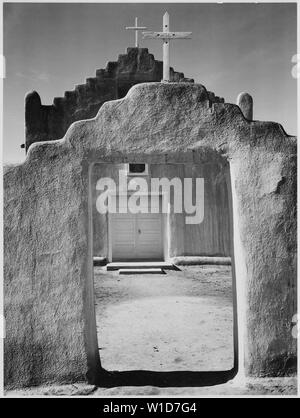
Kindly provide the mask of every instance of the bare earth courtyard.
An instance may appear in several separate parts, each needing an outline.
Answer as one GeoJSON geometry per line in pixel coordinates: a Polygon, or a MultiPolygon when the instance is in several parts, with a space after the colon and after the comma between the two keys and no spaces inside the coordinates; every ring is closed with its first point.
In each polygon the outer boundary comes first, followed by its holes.
{"type": "Polygon", "coordinates": [[[116,271],[107,271],[103,268],[97,266],[94,271],[95,295],[98,340],[100,357],[103,368],[110,371],[141,370],[164,371],[213,371],[230,370],[233,366],[233,317],[232,294],[232,278],[230,266],[207,266],[180,266],[180,270],[165,270],[166,274],[149,274],[121,275],[116,271]]]}
{"type": "MultiPolygon", "coordinates": [[[[231,268],[227,266],[180,266],[181,271],[169,271],[164,275],[142,275],[124,276],[114,272],[108,272],[97,266],[94,273],[98,335],[102,365],[108,370],[127,370],[146,369],[163,371],[180,370],[225,370],[232,367],[233,357],[233,332],[232,289],[231,268]]],[[[245,396],[296,395],[297,381],[295,377],[285,378],[251,379],[244,383],[230,381],[221,385],[202,387],[175,387],[137,386],[96,387],[85,383],[78,383],[70,385],[51,385],[18,390],[6,391],[7,397],[33,396],[91,396],[95,397],[128,396],[225,396],[236,395],[245,396]]]]}

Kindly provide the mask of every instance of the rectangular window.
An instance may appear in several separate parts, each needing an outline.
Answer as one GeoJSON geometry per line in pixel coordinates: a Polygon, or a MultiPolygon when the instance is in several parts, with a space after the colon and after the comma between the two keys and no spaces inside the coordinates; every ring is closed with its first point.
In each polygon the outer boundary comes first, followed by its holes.
{"type": "Polygon", "coordinates": [[[131,163],[127,164],[127,175],[130,176],[143,176],[148,175],[148,164],[140,163],[131,163]]]}

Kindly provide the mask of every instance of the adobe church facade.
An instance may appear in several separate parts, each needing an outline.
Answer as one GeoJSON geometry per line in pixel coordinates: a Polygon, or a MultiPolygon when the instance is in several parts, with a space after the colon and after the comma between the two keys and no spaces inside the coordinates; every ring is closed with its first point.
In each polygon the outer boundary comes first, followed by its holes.
{"type": "MultiPolygon", "coordinates": [[[[165,260],[180,256],[200,256],[229,257],[231,253],[229,200],[228,191],[228,167],[218,158],[208,164],[200,166],[196,164],[150,165],[144,178],[149,182],[151,177],[178,178],[190,177],[194,179],[199,176],[204,178],[205,184],[204,208],[205,214],[203,221],[197,225],[185,225],[184,215],[156,216],[118,216],[109,215],[103,216],[94,211],[93,221],[94,229],[94,256],[104,258],[111,261],[146,259],[153,260],[165,260]],[[123,230],[124,238],[119,233],[119,226],[123,230]],[[135,231],[142,231],[138,236],[135,231]],[[119,248],[123,245],[123,251],[119,248]]],[[[146,48],[128,48],[126,54],[119,56],[117,61],[108,63],[105,70],[96,70],[96,78],[87,78],[86,84],[77,86],[74,91],[65,92],[64,98],[54,98],[52,106],[41,105],[41,100],[37,92],[29,93],[25,99],[26,152],[33,142],[61,139],[74,121],[94,118],[105,101],[123,98],[133,85],[146,82],[160,82],[163,74],[163,62],[155,60],[146,48]]],[[[101,172],[112,178],[118,178],[119,170],[126,172],[126,164],[122,166],[106,165],[107,167],[96,165],[93,170],[93,195],[95,203],[98,195],[96,184],[101,172]]],[[[193,83],[192,79],[185,78],[183,73],[175,72],[171,67],[170,76],[171,82],[186,83],[193,83]]],[[[211,92],[207,92],[211,106],[215,103],[224,103],[224,99],[216,96],[211,92]]]]}
{"type": "MultiPolygon", "coordinates": [[[[96,77],[87,78],[85,84],[77,85],[73,91],[66,91],[63,97],[55,97],[52,105],[42,105],[40,95],[36,92],[32,92],[27,95],[25,99],[25,146],[26,152],[31,144],[38,141],[54,140],[62,138],[71,124],[75,121],[94,118],[104,102],[124,97],[132,86],[139,83],[162,81],[163,65],[162,61],[155,60],[153,55],[149,53],[147,48],[128,48],[127,53],[119,56],[117,61],[113,62],[108,62],[105,69],[100,69],[96,71],[96,77]]],[[[175,82],[191,82],[194,80],[185,78],[183,73],[177,72],[171,68],[170,71],[171,80],[175,82]]]]}
{"type": "Polygon", "coordinates": [[[218,257],[224,259],[231,256],[230,209],[230,191],[229,164],[216,154],[209,162],[198,163],[184,162],[172,164],[160,163],[144,164],[142,159],[137,166],[144,168],[144,173],[131,172],[131,167],[137,164],[94,164],[92,171],[93,223],[93,240],[94,256],[115,262],[147,260],[156,261],[170,261],[174,258],[189,257],[218,257]],[[116,213],[100,213],[97,209],[97,201],[104,192],[96,187],[100,178],[112,178],[116,185],[116,213]],[[137,186],[137,192],[141,194],[141,213],[120,213],[128,204],[134,191],[127,190],[126,197],[119,183],[120,176],[122,181],[128,185],[133,181],[141,180],[147,184],[146,191],[140,191],[137,186]],[[200,184],[197,189],[197,213],[193,214],[194,219],[192,224],[187,223],[189,215],[185,212],[184,194],[187,190],[183,183],[187,178],[191,179],[192,192],[189,198],[191,204],[196,205],[196,179],[203,179],[203,191],[200,184]],[[158,192],[159,196],[155,199],[155,193],[151,192],[151,182],[154,178],[162,183],[167,181],[170,186],[170,193],[164,192],[162,186],[158,192]],[[175,193],[181,204],[174,205],[175,193]],[[175,213],[179,206],[179,213],[175,213]],[[174,189],[179,184],[178,188],[174,189]]]}

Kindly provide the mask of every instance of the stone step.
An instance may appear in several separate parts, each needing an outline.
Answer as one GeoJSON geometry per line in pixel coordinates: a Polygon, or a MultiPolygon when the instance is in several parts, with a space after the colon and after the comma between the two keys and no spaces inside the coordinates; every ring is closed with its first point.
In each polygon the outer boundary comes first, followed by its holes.
{"type": "Polygon", "coordinates": [[[148,268],[144,269],[135,268],[131,269],[119,269],[119,274],[129,275],[132,274],[166,274],[164,270],[160,268],[148,268]]]}
{"type": "Polygon", "coordinates": [[[231,265],[231,257],[224,257],[204,256],[179,256],[171,258],[171,261],[176,265],[231,265]]]}
{"type": "Polygon", "coordinates": [[[156,262],[116,262],[108,263],[106,267],[108,271],[124,269],[151,269],[155,268],[166,269],[173,269],[177,268],[171,263],[162,261],[158,261],[156,262]]]}

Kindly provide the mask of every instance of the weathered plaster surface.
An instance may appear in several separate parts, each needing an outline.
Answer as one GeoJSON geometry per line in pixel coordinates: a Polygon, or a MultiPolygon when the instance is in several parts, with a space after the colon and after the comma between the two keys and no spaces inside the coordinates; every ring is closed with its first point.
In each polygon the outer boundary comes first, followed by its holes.
{"type": "MultiPolygon", "coordinates": [[[[147,48],[128,48],[126,54],[119,55],[118,60],[114,62],[108,62],[105,69],[100,69],[96,71],[96,77],[87,78],[85,84],[77,85],[74,90],[65,92],[64,97],[55,97],[52,105],[42,105],[39,94],[35,91],[28,94],[25,99],[25,115],[26,137],[25,147],[27,151],[32,143],[39,141],[54,140],[62,138],[71,124],[76,121],[95,117],[98,111],[104,102],[124,97],[132,86],[139,83],[161,81],[162,77],[163,63],[154,59],[153,55],[149,53],[147,48]]],[[[185,78],[183,73],[177,72],[171,68],[171,80],[177,82],[193,81],[185,78]]]]}
{"type": "MultiPolygon", "coordinates": [[[[123,98],[132,86],[140,83],[151,82],[161,82],[163,74],[163,62],[155,60],[153,55],[149,53],[147,48],[128,48],[126,54],[119,55],[118,61],[108,62],[105,69],[98,69],[96,72],[96,77],[87,78],[85,84],[76,85],[74,90],[65,92],[64,97],[55,97],[52,105],[43,105],[39,94],[35,91],[28,93],[25,99],[25,127],[26,137],[25,144],[26,152],[32,143],[43,141],[60,139],[64,136],[67,130],[73,122],[85,119],[94,118],[102,105],[107,101],[123,98]]],[[[193,80],[185,77],[182,72],[177,72],[170,68],[170,79],[174,82],[193,82],[193,80]]],[[[224,102],[223,98],[217,96],[212,92],[207,92],[211,104],[224,102]]]]}
{"type": "Polygon", "coordinates": [[[243,114],[247,120],[252,121],[253,117],[253,99],[251,95],[247,93],[243,92],[241,93],[240,93],[237,99],[237,104],[240,108],[243,114]]]}
{"type": "Polygon", "coordinates": [[[296,342],[292,337],[292,317],[296,312],[296,195],[296,139],[286,135],[279,124],[267,122],[248,122],[237,105],[212,103],[205,88],[201,85],[180,83],[151,83],[135,85],[124,99],[104,103],[95,119],[73,123],[62,140],[37,143],[31,146],[24,164],[6,167],[4,178],[4,239],[5,309],[7,332],[5,343],[5,381],[8,388],[53,381],[62,382],[81,380],[87,372],[92,383],[99,366],[94,311],[92,271],[92,200],[88,186],[91,162],[108,162],[143,161],[151,163],[186,162],[198,164],[211,158],[217,152],[229,160],[234,169],[236,204],[234,211],[239,217],[239,234],[245,256],[246,275],[235,279],[244,283],[243,306],[245,310],[244,328],[246,355],[240,362],[245,362],[247,374],[255,376],[277,376],[295,372],[296,342]]]}

